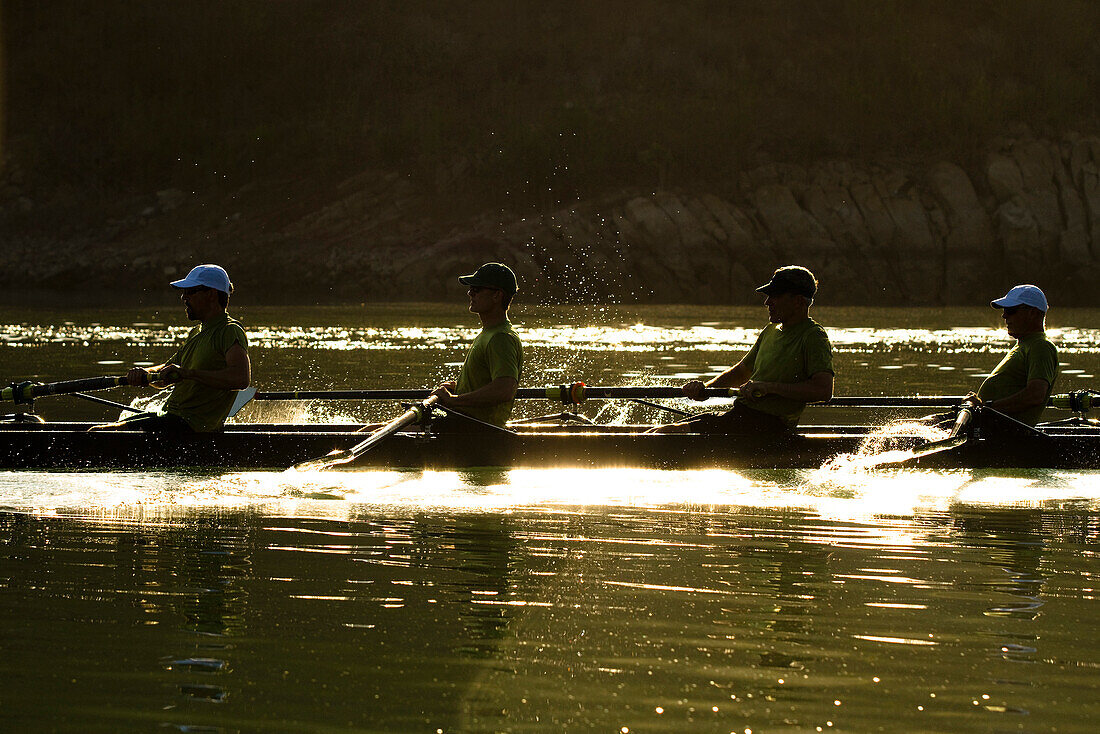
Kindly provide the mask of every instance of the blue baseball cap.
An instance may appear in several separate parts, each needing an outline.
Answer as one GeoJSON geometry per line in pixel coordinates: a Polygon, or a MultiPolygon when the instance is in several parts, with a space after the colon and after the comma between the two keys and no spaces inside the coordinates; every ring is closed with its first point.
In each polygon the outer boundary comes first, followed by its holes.
{"type": "Polygon", "coordinates": [[[233,287],[225,270],[219,266],[212,264],[203,264],[193,268],[184,279],[171,282],[171,286],[178,288],[187,288],[199,286],[205,286],[227,294],[232,293],[233,287]]]}
{"type": "Polygon", "coordinates": [[[1031,306],[1044,313],[1048,311],[1048,303],[1043,291],[1036,286],[1028,284],[1022,284],[1011,288],[1005,296],[999,299],[991,301],[991,306],[995,308],[1010,308],[1021,305],[1031,306]]]}

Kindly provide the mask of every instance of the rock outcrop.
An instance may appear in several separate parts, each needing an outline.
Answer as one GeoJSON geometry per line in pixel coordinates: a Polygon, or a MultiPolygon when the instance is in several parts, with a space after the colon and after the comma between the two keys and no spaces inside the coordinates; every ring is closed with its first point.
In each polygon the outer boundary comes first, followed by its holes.
{"type": "Polygon", "coordinates": [[[779,265],[798,262],[814,270],[821,281],[821,300],[835,304],[975,304],[1017,282],[1037,282],[1060,304],[1093,305],[1096,296],[1090,269],[1100,255],[1100,138],[1068,135],[1062,140],[1019,139],[998,141],[970,171],[948,160],[890,165],[825,160],[806,167],[773,163],[742,173],[730,191],[617,191],[531,217],[500,211],[461,216],[426,215],[433,197],[400,176],[363,174],[321,197],[296,199],[288,206],[243,208],[197,233],[188,215],[197,198],[172,189],[158,192],[153,205],[131,220],[112,223],[105,233],[81,232],[44,244],[41,234],[9,237],[2,252],[4,286],[62,290],[125,281],[153,289],[198,261],[221,261],[256,300],[429,300],[453,298],[459,289],[453,278],[486,260],[508,261],[520,273],[525,298],[537,302],[572,301],[743,303],[758,299],[753,290],[779,265]]]}

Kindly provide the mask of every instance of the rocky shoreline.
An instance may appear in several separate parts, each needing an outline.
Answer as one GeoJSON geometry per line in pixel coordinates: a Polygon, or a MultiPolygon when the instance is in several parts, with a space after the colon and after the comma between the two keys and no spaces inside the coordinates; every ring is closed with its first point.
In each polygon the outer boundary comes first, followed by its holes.
{"type": "MultiPolygon", "coordinates": [[[[7,302],[25,292],[66,294],[105,287],[154,293],[193,264],[210,260],[224,264],[251,303],[441,300],[455,297],[454,275],[488,259],[511,263],[520,275],[527,302],[753,303],[754,290],[778,264],[797,263],[811,267],[821,280],[820,300],[832,304],[873,305],[974,304],[1016,282],[1037,282],[1057,304],[1087,306],[1096,302],[1090,267],[1100,256],[1100,137],[1068,135],[1055,139],[1020,138],[998,141],[968,168],[951,161],[875,164],[836,159],[804,165],[769,163],[743,173],[723,191],[614,191],[530,216],[501,210],[439,215],[434,193],[395,173],[366,172],[317,193],[298,189],[284,197],[253,191],[214,200],[172,189],[161,190],[135,215],[62,236],[41,225],[32,231],[8,227],[0,277],[7,302]]],[[[33,213],[34,203],[10,185],[4,207],[33,213]]],[[[462,186],[460,173],[441,188],[462,186]]]]}

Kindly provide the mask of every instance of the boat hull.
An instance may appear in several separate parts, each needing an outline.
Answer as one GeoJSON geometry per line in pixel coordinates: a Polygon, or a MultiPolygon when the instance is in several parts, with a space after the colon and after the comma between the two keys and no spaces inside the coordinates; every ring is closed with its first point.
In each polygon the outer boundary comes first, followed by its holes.
{"type": "MultiPolygon", "coordinates": [[[[676,434],[646,434],[637,428],[619,426],[611,429],[579,428],[527,428],[520,432],[427,434],[417,431],[398,433],[340,469],[459,469],[475,467],[544,468],[640,467],[666,469],[750,469],[817,468],[840,454],[858,453],[870,430],[852,426],[813,426],[789,437],[676,434]]],[[[217,434],[167,435],[129,431],[87,432],[88,424],[6,424],[0,428],[0,468],[57,470],[88,469],[168,469],[259,470],[282,469],[356,444],[366,436],[353,426],[237,425],[217,434]]],[[[936,468],[1010,468],[1100,469],[1100,429],[1084,427],[1007,437],[976,436],[961,446],[904,461],[905,466],[936,468]]],[[[892,448],[919,445],[918,439],[896,439],[892,448]]]]}

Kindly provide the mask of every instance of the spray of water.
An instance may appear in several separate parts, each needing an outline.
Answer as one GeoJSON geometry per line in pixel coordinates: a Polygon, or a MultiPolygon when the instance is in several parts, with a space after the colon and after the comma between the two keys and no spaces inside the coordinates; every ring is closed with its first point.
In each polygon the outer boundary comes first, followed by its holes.
{"type": "Polygon", "coordinates": [[[946,438],[950,431],[919,421],[903,420],[888,423],[873,430],[865,437],[856,452],[838,454],[812,473],[810,479],[816,483],[834,485],[839,481],[847,485],[864,478],[872,471],[885,464],[900,462],[913,457],[915,447],[946,438]]]}

